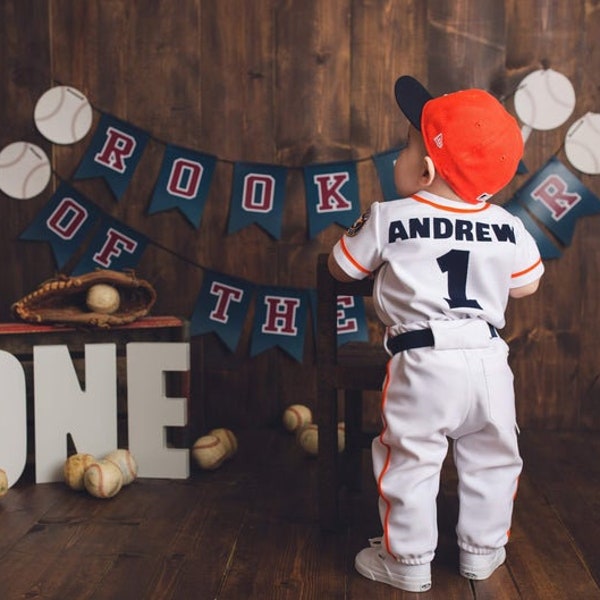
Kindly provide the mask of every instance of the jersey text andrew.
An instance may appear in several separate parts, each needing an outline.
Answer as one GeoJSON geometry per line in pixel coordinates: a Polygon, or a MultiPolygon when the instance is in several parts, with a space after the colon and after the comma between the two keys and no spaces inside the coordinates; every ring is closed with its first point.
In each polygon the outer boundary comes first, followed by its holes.
{"type": "Polygon", "coordinates": [[[479,242],[505,242],[516,243],[515,235],[513,227],[505,223],[500,224],[472,221],[460,219],[453,220],[441,217],[426,217],[422,218],[411,218],[407,220],[399,220],[390,222],[388,240],[390,244],[400,240],[420,238],[447,239],[454,239],[458,241],[479,242]]]}

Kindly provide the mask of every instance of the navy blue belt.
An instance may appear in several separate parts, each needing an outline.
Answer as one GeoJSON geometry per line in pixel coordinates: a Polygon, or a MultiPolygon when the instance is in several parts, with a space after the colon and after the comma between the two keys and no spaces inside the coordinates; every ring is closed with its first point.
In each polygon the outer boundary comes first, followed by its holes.
{"type": "MultiPolygon", "coordinates": [[[[431,329],[422,329],[403,333],[387,340],[387,348],[393,355],[403,351],[417,348],[434,346],[434,337],[431,329]]],[[[492,337],[498,337],[498,332],[494,326],[488,324],[490,331],[492,337]]]]}

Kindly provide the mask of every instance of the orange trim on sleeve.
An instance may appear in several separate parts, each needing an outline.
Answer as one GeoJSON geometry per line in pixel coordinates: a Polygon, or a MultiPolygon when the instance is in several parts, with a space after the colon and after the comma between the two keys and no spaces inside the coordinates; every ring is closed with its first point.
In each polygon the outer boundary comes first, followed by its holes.
{"type": "Polygon", "coordinates": [[[372,272],[358,263],[353,257],[350,253],[346,245],[344,237],[341,237],[341,248],[345,256],[352,265],[357,269],[363,273],[368,275],[372,272]]]}
{"type": "Polygon", "coordinates": [[[542,261],[541,257],[540,259],[533,264],[533,265],[526,269],[511,275],[511,278],[516,278],[526,274],[536,268],[542,261]]]}

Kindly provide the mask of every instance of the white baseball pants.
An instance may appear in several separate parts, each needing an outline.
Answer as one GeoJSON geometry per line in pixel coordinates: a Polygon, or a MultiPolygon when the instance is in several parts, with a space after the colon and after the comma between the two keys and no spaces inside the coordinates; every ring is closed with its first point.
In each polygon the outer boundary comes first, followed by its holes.
{"type": "Polygon", "coordinates": [[[379,510],[384,533],[383,543],[389,553],[405,564],[422,564],[432,560],[437,544],[437,522],[436,505],[441,467],[447,453],[449,437],[454,439],[454,457],[459,479],[458,495],[460,504],[457,528],[458,544],[462,549],[477,553],[486,553],[507,543],[511,521],[513,505],[522,464],[518,449],[512,373],[507,361],[508,347],[500,337],[490,339],[489,330],[480,329],[467,336],[470,348],[453,348],[455,344],[464,346],[465,331],[460,331],[461,339],[450,329],[446,332],[434,328],[436,347],[419,348],[398,353],[389,360],[382,398],[383,429],[372,445],[373,466],[379,492],[379,510]]]}

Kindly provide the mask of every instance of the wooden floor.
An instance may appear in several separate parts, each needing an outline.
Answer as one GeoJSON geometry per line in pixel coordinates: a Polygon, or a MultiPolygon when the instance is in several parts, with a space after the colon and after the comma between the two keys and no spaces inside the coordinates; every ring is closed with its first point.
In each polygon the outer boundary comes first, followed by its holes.
{"type": "Polygon", "coordinates": [[[296,599],[332,600],[337,599],[369,600],[411,598],[452,600],[459,599],[591,600],[600,598],[600,439],[589,435],[523,433],[522,447],[526,465],[516,506],[507,562],[486,582],[470,582],[458,576],[454,528],[456,511],[455,478],[450,464],[445,470],[439,502],[440,544],[433,566],[433,588],[429,593],[410,594],[364,579],[353,570],[353,557],[379,529],[368,452],[364,456],[364,491],[342,495],[348,525],[339,533],[320,533],[315,503],[316,461],[302,455],[292,436],[276,429],[239,434],[240,449],[235,459],[213,473],[195,470],[189,481],[137,480],[110,500],[98,500],[84,493],[73,492],[62,483],[34,485],[23,479],[0,500],[0,599],[108,599],[245,600],[296,599]]]}

